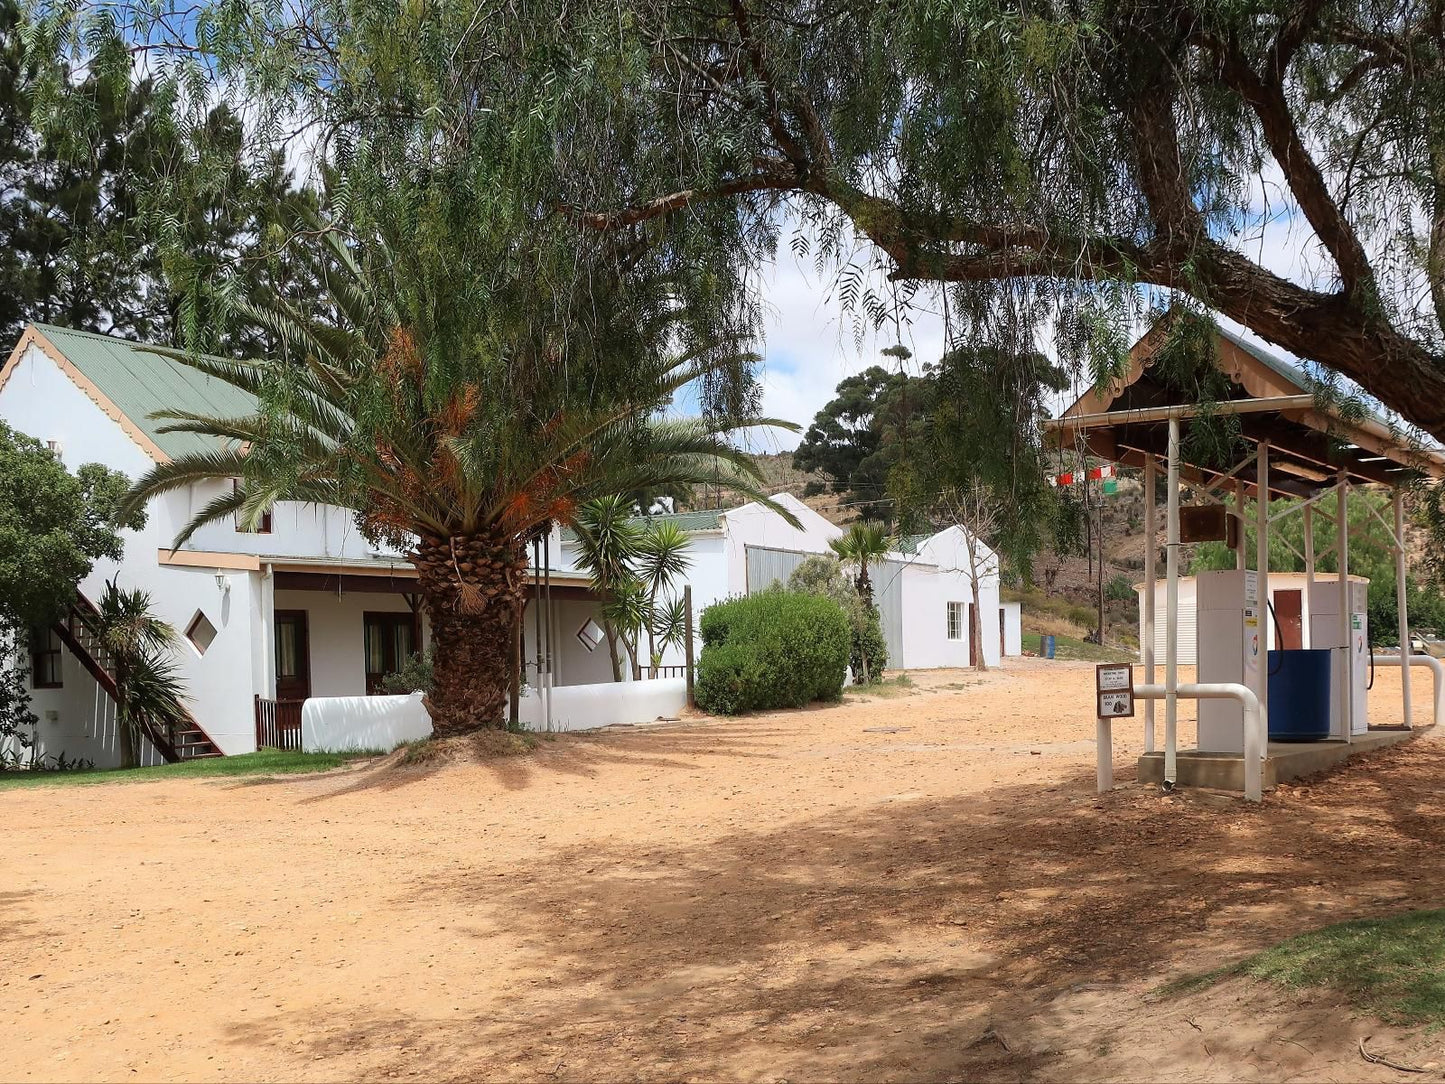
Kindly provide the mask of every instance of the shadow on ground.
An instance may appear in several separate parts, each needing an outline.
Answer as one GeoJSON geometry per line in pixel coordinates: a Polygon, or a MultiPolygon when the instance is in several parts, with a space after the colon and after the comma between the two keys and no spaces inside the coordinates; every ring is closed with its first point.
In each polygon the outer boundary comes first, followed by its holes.
{"type": "MultiPolygon", "coordinates": [[[[542,977],[511,991],[507,1013],[482,1017],[338,1021],[309,1039],[318,1056],[388,1036],[377,1074],[562,1080],[701,1077],[802,1080],[1085,1079],[1118,1038],[1123,1022],[1077,1019],[1074,1007],[1100,990],[1126,1007],[1168,977],[1213,967],[1302,930],[1344,919],[1439,904],[1434,887],[1445,873],[1444,742],[1420,741],[1352,763],[1325,783],[1279,790],[1262,808],[1199,792],[1168,797],[1134,786],[1096,798],[1091,774],[1079,771],[1044,787],[1009,786],[951,799],[888,803],[780,827],[763,823],[702,844],[586,847],[549,854],[514,882],[463,872],[424,883],[408,901],[420,908],[486,907],[503,929],[522,940],[542,977]]],[[[517,768],[519,787],[544,771],[590,773],[610,757],[646,755],[657,768],[696,768],[673,755],[768,756],[767,725],[764,721],[717,731],[692,729],[582,741],[517,768]]],[[[236,1032],[237,1041],[280,1041],[258,1022],[236,1032]]],[[[1197,1043],[1197,1025],[1179,1015],[1180,1044],[1197,1043]]]]}

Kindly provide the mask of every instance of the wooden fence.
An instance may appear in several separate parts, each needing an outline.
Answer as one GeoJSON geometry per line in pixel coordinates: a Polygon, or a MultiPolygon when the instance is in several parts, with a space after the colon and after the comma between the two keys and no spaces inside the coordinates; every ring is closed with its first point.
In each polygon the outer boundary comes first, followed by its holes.
{"type": "Polygon", "coordinates": [[[298,752],[302,751],[302,707],[305,700],[275,700],[263,698],[258,695],[255,699],[256,744],[258,749],[269,748],[298,752]]]}

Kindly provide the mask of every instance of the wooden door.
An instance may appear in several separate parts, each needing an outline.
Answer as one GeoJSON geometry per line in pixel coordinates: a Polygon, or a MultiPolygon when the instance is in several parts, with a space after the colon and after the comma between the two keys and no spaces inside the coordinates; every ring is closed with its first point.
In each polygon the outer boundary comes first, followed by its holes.
{"type": "Polygon", "coordinates": [[[274,615],[275,633],[276,697],[277,701],[303,701],[311,695],[309,668],[309,640],[307,614],[305,610],[277,610],[274,615]]]}
{"type": "Polygon", "coordinates": [[[1303,648],[1302,623],[1302,589],[1273,591],[1274,614],[1278,632],[1278,641],[1270,643],[1271,648],[1281,646],[1287,650],[1297,650],[1303,648]]]}
{"type": "Polygon", "coordinates": [[[367,695],[379,695],[385,692],[382,683],[383,677],[398,671],[416,651],[419,638],[416,614],[399,612],[365,612],[364,617],[364,645],[367,695]]]}
{"type": "Polygon", "coordinates": [[[970,603],[966,606],[967,622],[967,631],[969,646],[969,666],[976,666],[978,661],[978,653],[979,645],[974,633],[974,605],[970,603]]]}
{"type": "Polygon", "coordinates": [[[1000,665],[1002,665],[1002,660],[1007,656],[1006,643],[1006,612],[1004,608],[1000,607],[998,613],[999,647],[999,653],[1000,665]]]}

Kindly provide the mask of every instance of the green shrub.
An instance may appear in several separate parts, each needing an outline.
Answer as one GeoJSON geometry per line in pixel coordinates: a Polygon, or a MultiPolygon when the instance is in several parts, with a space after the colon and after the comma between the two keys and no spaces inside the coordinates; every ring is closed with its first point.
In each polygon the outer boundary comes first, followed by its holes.
{"type": "Polygon", "coordinates": [[[876,607],[870,607],[859,594],[853,583],[843,572],[839,561],[830,555],[815,555],[804,560],[789,576],[787,589],[829,598],[841,606],[847,616],[850,628],[849,664],[855,682],[863,683],[865,657],[867,664],[866,672],[874,683],[880,680],[887,663],[887,646],[882,632],[880,615],[876,607]]]}
{"type": "Polygon", "coordinates": [[[385,675],[381,681],[382,688],[388,695],[407,695],[419,690],[429,695],[433,692],[433,657],[430,648],[422,653],[412,653],[398,671],[385,675]]]}
{"type": "Polygon", "coordinates": [[[702,709],[719,715],[784,707],[800,707],[814,700],[837,700],[841,695],[850,649],[850,633],[848,619],[839,604],[818,595],[774,589],[757,595],[726,600],[705,609],[698,627],[704,647],[698,662],[696,697],[702,709]]]}
{"type": "Polygon", "coordinates": [[[1131,602],[1136,600],[1136,593],[1131,580],[1127,575],[1120,573],[1111,578],[1105,586],[1105,596],[1107,601],[1120,601],[1131,602]]]}

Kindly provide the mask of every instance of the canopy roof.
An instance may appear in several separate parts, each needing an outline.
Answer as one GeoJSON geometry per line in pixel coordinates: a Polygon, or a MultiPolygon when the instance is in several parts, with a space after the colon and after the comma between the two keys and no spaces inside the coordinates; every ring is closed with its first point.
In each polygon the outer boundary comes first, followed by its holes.
{"type": "MultiPolygon", "coordinates": [[[[1276,355],[1221,328],[1214,363],[1230,379],[1229,399],[1201,408],[1152,373],[1153,362],[1168,337],[1168,315],[1155,324],[1131,349],[1127,374],[1103,390],[1085,393],[1057,419],[1045,423],[1051,444],[1069,446],[1079,437],[1091,455],[1139,468],[1148,457],[1166,458],[1169,417],[1177,417],[1184,432],[1205,412],[1238,414],[1243,439],[1252,444],[1268,443],[1270,498],[1311,496],[1335,484],[1342,468],[1351,484],[1401,485],[1422,477],[1445,479],[1445,453],[1435,447],[1423,447],[1375,412],[1356,416],[1322,400],[1303,371],[1276,355]]],[[[1229,476],[1239,479],[1251,496],[1258,490],[1254,463],[1221,465],[1191,462],[1181,457],[1181,475],[1192,481],[1210,483],[1229,476]]]]}

